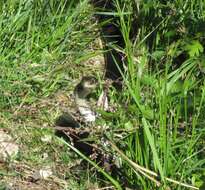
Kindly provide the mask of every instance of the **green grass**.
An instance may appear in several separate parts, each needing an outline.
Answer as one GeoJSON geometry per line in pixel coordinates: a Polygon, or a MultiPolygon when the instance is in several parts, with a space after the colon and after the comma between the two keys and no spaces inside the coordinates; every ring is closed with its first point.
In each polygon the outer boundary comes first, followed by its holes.
{"type": "MultiPolygon", "coordinates": [[[[140,2],[128,0],[126,4],[119,0],[115,0],[116,12],[109,13],[103,12],[103,14],[114,15],[119,20],[118,25],[121,30],[125,44],[125,48],[120,50],[125,54],[127,63],[123,75],[124,82],[123,89],[120,93],[113,88],[109,89],[110,106],[117,110],[115,113],[101,113],[102,117],[98,119],[97,124],[109,126],[109,130],[103,131],[104,135],[109,139],[110,147],[100,147],[116,157],[125,178],[132,188],[145,189],[184,189],[203,188],[205,177],[205,158],[204,140],[205,136],[204,123],[205,110],[204,103],[205,93],[204,70],[204,31],[205,15],[204,0],[196,1],[146,1],[140,2]],[[136,35],[131,35],[134,26],[136,35]],[[131,26],[134,20],[135,25],[131,26]]],[[[0,188],[6,183],[16,181],[16,186],[26,185],[34,171],[47,166],[51,167],[54,172],[54,177],[38,184],[41,189],[47,188],[48,181],[57,189],[87,189],[113,186],[117,189],[123,188],[123,179],[118,176],[112,177],[110,173],[104,171],[74,148],[61,142],[54,136],[53,123],[56,117],[65,109],[70,106],[69,96],[77,80],[83,75],[95,74],[100,78],[100,71],[96,72],[96,68],[84,61],[101,53],[94,40],[99,36],[97,23],[93,16],[94,10],[87,0],[81,1],[29,1],[20,0],[16,1],[7,1],[1,4],[0,9],[0,68],[1,72],[0,77],[1,88],[0,93],[0,126],[10,133],[20,146],[20,151],[15,160],[0,164],[0,188]],[[84,171],[73,168],[80,159],[85,159],[97,170],[89,169],[84,171]],[[53,140],[46,142],[41,139],[47,135],[53,140]],[[104,177],[99,180],[96,170],[100,172],[104,177]]],[[[119,49],[114,43],[109,46],[119,49]]],[[[95,143],[100,143],[98,138],[95,143]]]]}
{"type": "MultiPolygon", "coordinates": [[[[88,70],[82,60],[86,60],[93,54],[92,43],[97,33],[93,30],[96,26],[91,13],[92,8],[89,6],[87,1],[61,1],[57,2],[53,1],[28,1],[20,0],[18,1],[8,1],[1,4],[0,21],[1,25],[0,36],[1,55],[0,58],[1,67],[0,65],[1,75],[0,80],[1,84],[0,97],[0,119],[1,127],[6,129],[14,138],[20,146],[20,152],[16,159],[17,162],[11,166],[9,162],[4,165],[1,169],[6,171],[0,181],[8,183],[15,181],[14,186],[20,187],[27,184],[25,182],[29,181],[27,174],[32,175],[33,171],[37,170],[47,165],[52,168],[57,178],[50,181],[54,189],[57,183],[56,189],[66,188],[71,182],[76,185],[76,189],[79,189],[78,184],[70,171],[71,163],[71,151],[55,140],[54,131],[52,126],[55,119],[60,113],[65,108],[69,105],[69,95],[82,74],[89,74],[94,73],[93,68],[86,73],[85,70],[88,70]],[[41,138],[48,135],[52,137],[52,142],[43,142],[41,138]],[[15,173],[14,177],[9,177],[11,173],[15,173]],[[22,166],[22,171],[18,171],[19,166],[22,166]],[[70,178],[70,182],[64,179],[70,178]]],[[[38,187],[44,189],[43,184],[47,182],[43,182],[38,187]]],[[[80,185],[82,189],[87,185],[80,185]]],[[[21,187],[26,189],[29,187],[21,187]]]]}
{"type": "MultiPolygon", "coordinates": [[[[137,184],[145,189],[152,189],[161,182],[161,188],[182,189],[186,188],[175,183],[175,182],[191,184],[199,187],[204,181],[204,167],[205,161],[203,157],[204,153],[203,145],[204,141],[203,119],[204,113],[203,103],[204,101],[204,81],[201,77],[203,74],[200,69],[200,64],[199,60],[204,59],[202,52],[203,48],[200,31],[191,31],[192,27],[188,25],[187,18],[183,17],[178,24],[184,27],[189,33],[184,34],[174,31],[170,24],[176,22],[177,15],[162,17],[166,13],[167,9],[176,9],[175,11],[182,9],[182,4],[172,3],[166,3],[162,4],[159,0],[157,3],[147,1],[137,5],[142,8],[137,12],[138,20],[141,24],[133,45],[128,35],[130,30],[130,24],[132,17],[128,14],[122,14],[133,9],[128,6],[123,6],[117,0],[117,9],[119,16],[121,31],[122,31],[126,46],[124,50],[128,63],[127,68],[127,75],[124,75],[124,79],[128,95],[124,92],[123,96],[131,96],[131,102],[127,104],[135,104],[136,106],[132,112],[123,113],[129,117],[131,124],[133,119],[138,120],[140,130],[137,131],[124,140],[129,148],[126,152],[129,158],[140,165],[157,173],[160,177],[160,181],[152,181],[145,175],[136,174],[133,170],[137,170],[128,162],[127,173],[133,184],[137,184]],[[181,54],[185,54],[187,58],[184,60],[176,57],[181,54]],[[190,44],[194,38],[197,45],[190,44]],[[177,181],[171,183],[167,177],[177,181]],[[173,32],[172,36],[166,36],[169,32],[173,32]],[[197,39],[194,32],[200,33],[197,39]],[[181,63],[177,65],[176,61],[178,58],[181,63]]],[[[202,12],[199,20],[197,15],[192,15],[193,19],[192,24],[196,26],[204,22],[204,15],[202,12]]],[[[185,11],[195,13],[196,5],[187,2],[186,6],[193,7],[185,11]]],[[[202,0],[198,5],[202,5],[202,0]]]]}

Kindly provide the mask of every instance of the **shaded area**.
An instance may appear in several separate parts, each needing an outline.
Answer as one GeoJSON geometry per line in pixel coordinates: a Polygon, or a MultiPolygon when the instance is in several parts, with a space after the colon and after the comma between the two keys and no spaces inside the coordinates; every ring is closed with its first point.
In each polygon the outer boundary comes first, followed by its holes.
{"type": "Polygon", "coordinates": [[[113,15],[114,14],[106,14],[106,12],[115,13],[116,9],[113,3],[113,1],[91,0],[91,2],[94,6],[98,12],[97,11],[96,17],[101,24],[102,26],[101,30],[101,34],[104,40],[106,53],[104,54],[106,66],[105,70],[105,77],[111,79],[115,81],[114,84],[116,86],[120,86],[120,85],[117,81],[123,80],[120,72],[118,68],[119,67],[123,74],[124,71],[123,66],[123,59],[124,55],[115,49],[110,49],[110,44],[113,44],[118,47],[123,49],[125,47],[125,43],[122,34],[118,25],[119,19],[118,17],[113,15]]]}

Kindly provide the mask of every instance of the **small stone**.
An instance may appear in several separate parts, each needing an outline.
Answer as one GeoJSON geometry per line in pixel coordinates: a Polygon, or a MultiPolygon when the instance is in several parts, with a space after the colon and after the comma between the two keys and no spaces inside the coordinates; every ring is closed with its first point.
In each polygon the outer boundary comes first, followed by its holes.
{"type": "Polygon", "coordinates": [[[41,137],[41,141],[44,142],[48,143],[51,142],[52,138],[52,136],[50,135],[43,135],[45,136],[41,137]]]}
{"type": "Polygon", "coordinates": [[[46,179],[50,177],[53,173],[51,169],[52,168],[43,168],[45,169],[41,169],[35,172],[33,176],[33,177],[37,182],[37,180],[46,179]]]}
{"type": "Polygon", "coordinates": [[[19,146],[15,143],[12,141],[12,137],[2,130],[1,132],[0,130],[0,161],[7,161],[5,160],[10,159],[14,157],[18,154],[19,150],[19,146]]]}

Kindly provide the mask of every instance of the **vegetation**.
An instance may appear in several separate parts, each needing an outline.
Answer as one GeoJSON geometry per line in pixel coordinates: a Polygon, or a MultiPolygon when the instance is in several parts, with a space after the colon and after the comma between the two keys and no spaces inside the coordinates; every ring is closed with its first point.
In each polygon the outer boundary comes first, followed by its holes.
{"type": "Polygon", "coordinates": [[[68,92],[72,90],[76,80],[83,74],[97,74],[95,70],[82,63],[100,52],[99,47],[95,47],[95,39],[100,36],[98,30],[103,23],[97,24],[94,14],[95,10],[87,0],[77,1],[43,1],[39,0],[33,1],[24,0],[12,1],[8,0],[0,5],[0,61],[1,79],[0,100],[0,126],[13,135],[20,147],[20,152],[15,160],[0,164],[2,188],[9,181],[22,188],[31,181],[30,176],[34,170],[47,166],[51,166],[55,173],[50,181],[42,180],[37,184],[43,189],[49,188],[48,181],[52,184],[54,189],[95,189],[95,187],[115,186],[114,189],[124,189],[123,185],[128,186],[132,189],[203,189],[205,180],[205,131],[204,127],[205,105],[204,56],[205,0],[191,1],[168,1],[158,0],[154,1],[114,0],[116,12],[103,11],[104,15],[114,15],[123,36],[125,47],[119,47],[115,43],[109,44],[110,48],[115,48],[123,53],[125,70],[122,74],[124,83],[123,89],[120,93],[113,88],[109,89],[110,106],[114,105],[117,111],[113,113],[102,113],[102,117],[98,120],[96,124],[110,126],[105,134],[110,144],[110,153],[116,157],[124,177],[120,176],[111,176],[69,144],[60,142],[55,135],[52,127],[54,120],[64,107],[68,106],[68,92]],[[77,174],[71,169],[81,157],[85,159],[101,173],[105,176],[99,180],[98,175],[89,168],[77,174]],[[43,137],[51,137],[53,141],[45,141],[43,137]]]}

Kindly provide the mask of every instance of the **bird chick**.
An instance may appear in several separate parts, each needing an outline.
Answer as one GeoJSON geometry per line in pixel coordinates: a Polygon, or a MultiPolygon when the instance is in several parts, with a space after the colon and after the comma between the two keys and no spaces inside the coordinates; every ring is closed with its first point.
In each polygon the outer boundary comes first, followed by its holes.
{"type": "Polygon", "coordinates": [[[89,77],[83,77],[80,83],[76,86],[74,91],[75,101],[77,107],[80,114],[86,123],[87,122],[94,122],[96,118],[96,115],[92,110],[90,106],[88,101],[86,99],[89,94],[97,87],[97,82],[96,78],[88,76],[89,77]]]}
{"type": "MultiPolygon", "coordinates": [[[[77,84],[74,90],[74,94],[75,100],[76,105],[80,113],[87,123],[87,121],[94,121],[95,119],[95,115],[92,111],[89,105],[89,103],[86,99],[89,94],[95,89],[97,85],[97,81],[96,78],[89,76],[85,76],[87,77],[82,77],[81,81],[77,84]]],[[[80,125],[78,121],[69,113],[64,113],[58,117],[55,122],[55,125],[58,126],[65,127],[76,128],[80,127],[80,125]]]]}

